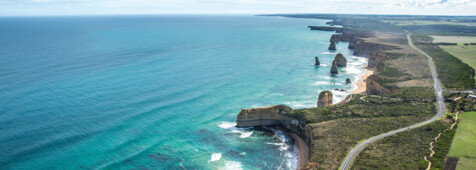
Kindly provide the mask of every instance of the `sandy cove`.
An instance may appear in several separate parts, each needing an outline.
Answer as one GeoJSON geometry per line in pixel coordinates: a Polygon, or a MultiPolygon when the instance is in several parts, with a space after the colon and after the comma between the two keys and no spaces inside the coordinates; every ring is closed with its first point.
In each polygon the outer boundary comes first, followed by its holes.
{"type": "Polygon", "coordinates": [[[359,80],[357,82],[357,89],[353,90],[352,93],[355,94],[365,93],[366,91],[366,79],[371,75],[375,72],[374,71],[367,68],[367,65],[362,66],[365,68],[366,68],[364,74],[360,76],[359,80]]]}
{"type": "Polygon", "coordinates": [[[308,161],[309,157],[309,151],[310,151],[307,145],[303,139],[296,134],[294,133],[290,133],[291,137],[294,139],[295,143],[295,147],[297,151],[297,155],[295,156],[299,157],[296,159],[298,160],[297,165],[297,169],[301,169],[301,167],[306,165],[308,161]]]}

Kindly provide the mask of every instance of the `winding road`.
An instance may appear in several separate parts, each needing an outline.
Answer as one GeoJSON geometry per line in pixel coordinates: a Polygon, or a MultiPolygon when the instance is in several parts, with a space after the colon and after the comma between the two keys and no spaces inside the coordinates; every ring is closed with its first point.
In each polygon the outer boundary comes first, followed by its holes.
{"type": "Polygon", "coordinates": [[[407,37],[409,46],[410,46],[422,54],[427,57],[432,75],[437,102],[437,114],[429,120],[423,122],[399,129],[378,135],[370,138],[361,143],[360,143],[351,150],[340,167],[341,170],[345,170],[350,169],[352,162],[361,150],[370,143],[391,135],[397,134],[397,133],[405,131],[419,127],[433,122],[444,115],[446,111],[446,109],[442,95],[442,90],[439,79],[438,80],[436,71],[433,60],[430,56],[415,46],[412,42],[411,37],[411,33],[406,32],[408,33],[407,37]]]}

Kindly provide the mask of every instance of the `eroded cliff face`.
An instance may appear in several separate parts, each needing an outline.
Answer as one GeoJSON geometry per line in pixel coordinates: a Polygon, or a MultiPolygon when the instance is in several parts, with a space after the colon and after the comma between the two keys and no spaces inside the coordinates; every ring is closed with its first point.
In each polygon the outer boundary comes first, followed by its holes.
{"type": "Polygon", "coordinates": [[[383,65],[379,65],[378,63],[385,60],[386,59],[390,57],[388,56],[383,53],[381,53],[377,50],[371,54],[369,58],[367,67],[369,68],[373,68],[378,72],[383,71],[383,65]]]}
{"type": "Polygon", "coordinates": [[[283,105],[273,106],[260,108],[244,109],[243,108],[237,117],[237,127],[244,127],[265,126],[269,126],[276,125],[281,126],[285,128],[291,132],[296,134],[303,139],[308,147],[309,151],[308,150],[309,155],[308,156],[312,155],[311,150],[312,152],[312,128],[304,122],[301,122],[285,115],[293,110],[293,109],[287,106],[283,105]]]}
{"type": "Polygon", "coordinates": [[[366,93],[370,95],[379,94],[387,94],[399,92],[399,89],[389,89],[383,86],[382,84],[383,82],[381,78],[376,75],[370,75],[366,80],[366,93]]]}
{"type": "Polygon", "coordinates": [[[273,106],[260,108],[244,109],[243,108],[237,117],[237,127],[263,126],[276,125],[278,125],[284,123],[284,122],[288,123],[292,123],[294,122],[297,126],[298,122],[299,121],[295,120],[291,119],[291,118],[284,115],[292,110],[290,107],[282,105],[276,105],[278,106],[273,106]]]}
{"type": "Polygon", "coordinates": [[[332,92],[331,92],[327,90],[326,90],[320,93],[318,98],[317,107],[320,108],[327,106],[332,105],[333,96],[332,92]]]}

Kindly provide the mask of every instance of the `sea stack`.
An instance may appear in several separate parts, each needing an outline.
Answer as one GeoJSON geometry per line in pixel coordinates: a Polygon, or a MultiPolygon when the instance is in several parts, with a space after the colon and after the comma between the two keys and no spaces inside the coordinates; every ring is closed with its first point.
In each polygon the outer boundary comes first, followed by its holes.
{"type": "Polygon", "coordinates": [[[345,57],[344,58],[343,54],[339,53],[335,56],[336,65],[339,67],[346,67],[347,63],[347,61],[345,57]]]}
{"type": "Polygon", "coordinates": [[[313,65],[320,65],[320,62],[317,56],[315,58],[315,64],[313,65]]]}
{"type": "Polygon", "coordinates": [[[351,82],[350,78],[347,78],[346,80],[346,84],[350,84],[351,82]]]}
{"type": "Polygon", "coordinates": [[[334,41],[332,41],[328,49],[331,50],[336,50],[336,45],[334,41]]]}
{"type": "Polygon", "coordinates": [[[327,106],[332,105],[333,95],[330,91],[326,90],[324,91],[323,91],[319,94],[318,98],[317,107],[320,108],[327,106]]]}
{"type": "Polygon", "coordinates": [[[335,59],[332,63],[331,69],[330,72],[332,74],[338,74],[337,65],[336,66],[336,62],[335,59]]]}

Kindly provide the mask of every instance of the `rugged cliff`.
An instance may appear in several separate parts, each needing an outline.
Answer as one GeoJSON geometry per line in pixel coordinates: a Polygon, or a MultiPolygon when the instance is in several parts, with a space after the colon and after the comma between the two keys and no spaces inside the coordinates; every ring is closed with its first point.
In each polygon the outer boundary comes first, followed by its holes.
{"type": "Polygon", "coordinates": [[[320,93],[318,98],[317,107],[320,108],[327,106],[332,105],[333,95],[330,91],[326,90],[320,93]]]}

